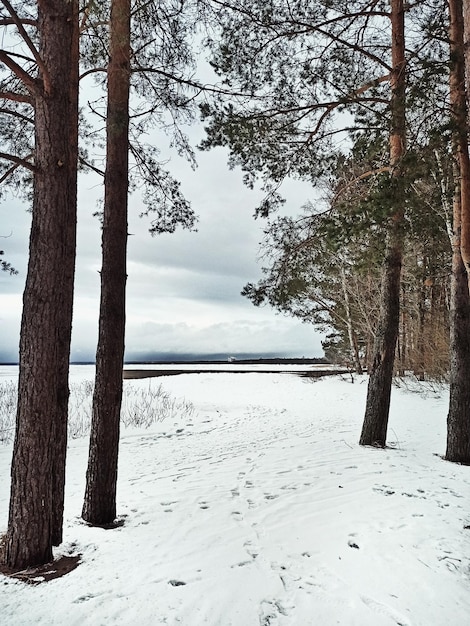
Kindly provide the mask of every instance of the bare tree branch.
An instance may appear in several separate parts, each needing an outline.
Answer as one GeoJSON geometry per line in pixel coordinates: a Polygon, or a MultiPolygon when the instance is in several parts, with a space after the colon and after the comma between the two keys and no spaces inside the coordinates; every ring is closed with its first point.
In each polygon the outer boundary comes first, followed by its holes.
{"type": "Polygon", "coordinates": [[[14,61],[6,51],[0,49],[0,62],[4,63],[22,82],[25,86],[32,94],[36,94],[38,91],[38,84],[36,80],[26,71],[18,64],[14,61]]]}
{"type": "Polygon", "coordinates": [[[31,52],[38,66],[42,73],[43,77],[44,88],[46,92],[50,92],[50,80],[49,73],[36,47],[30,38],[21,20],[9,1],[10,0],[1,0],[2,4],[4,5],[18,29],[19,32],[25,43],[31,52]]]}
{"type": "MultiPolygon", "coordinates": [[[[198,81],[176,76],[159,68],[135,66],[131,71],[132,73],[153,74],[157,74],[169,79],[177,83],[191,87],[197,90],[201,93],[204,92],[213,93],[221,95],[227,95],[237,97],[247,97],[247,92],[236,92],[219,87],[217,85],[200,83],[198,81]]],[[[257,98],[258,96],[250,94],[250,99],[252,100],[257,98]]]]}
{"type": "Polygon", "coordinates": [[[389,173],[393,170],[391,166],[383,166],[383,167],[365,172],[360,175],[347,183],[337,191],[331,201],[332,206],[336,203],[339,197],[352,186],[356,183],[367,178],[387,172],[389,173]]]}
{"type": "MultiPolygon", "coordinates": [[[[15,24],[19,23],[12,18],[0,18],[0,26],[17,25],[15,24]]],[[[24,25],[37,26],[37,20],[32,19],[28,18],[22,18],[18,20],[24,25]]]]}
{"type": "Polygon", "coordinates": [[[10,115],[28,123],[34,124],[34,120],[31,118],[17,111],[12,110],[4,107],[0,107],[0,114],[3,114],[10,115]]]}
{"type": "Polygon", "coordinates": [[[78,77],[80,81],[89,75],[95,73],[105,73],[107,72],[106,68],[102,67],[98,67],[100,68],[92,68],[86,71],[78,77]]]}
{"type": "Polygon", "coordinates": [[[0,152],[0,158],[14,163],[18,166],[22,166],[31,171],[35,172],[36,168],[34,164],[30,162],[25,159],[6,153],[0,152]]]}
{"type": "MultiPolygon", "coordinates": [[[[376,86],[382,82],[390,80],[390,74],[386,74],[365,84],[352,92],[345,98],[335,103],[330,103],[320,117],[315,128],[310,134],[308,141],[309,142],[313,139],[318,132],[323,122],[330,113],[339,106],[346,102],[350,102],[352,103],[356,101],[360,104],[362,100],[357,98],[357,96],[376,86]]],[[[372,101],[380,101],[382,100],[373,98],[372,101]]]]}
{"type": "Polygon", "coordinates": [[[96,173],[103,177],[105,176],[105,172],[96,167],[92,164],[84,159],[83,157],[79,157],[79,163],[84,166],[90,169],[96,173]]]}
{"type": "Polygon", "coordinates": [[[27,103],[33,105],[33,99],[29,95],[16,93],[17,92],[4,91],[0,91],[0,98],[11,101],[27,103]]]}
{"type": "MultiPolygon", "coordinates": [[[[23,163],[16,163],[6,171],[0,178],[0,184],[1,184],[11,176],[18,168],[23,166],[23,163]]],[[[26,157],[27,159],[32,157],[34,153],[32,153],[26,157]]]]}
{"type": "Polygon", "coordinates": [[[9,56],[13,58],[13,57],[21,59],[27,61],[32,64],[35,64],[35,62],[34,58],[30,57],[27,56],[22,54],[16,53],[9,51],[8,54],[9,56]]]}

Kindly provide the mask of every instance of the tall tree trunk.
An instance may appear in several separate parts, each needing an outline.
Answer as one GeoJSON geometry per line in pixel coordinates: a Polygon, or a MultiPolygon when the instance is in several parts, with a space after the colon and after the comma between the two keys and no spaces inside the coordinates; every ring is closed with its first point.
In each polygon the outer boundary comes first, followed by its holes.
{"type": "MultiPolygon", "coordinates": [[[[451,62],[450,83],[450,97],[454,126],[454,131],[459,167],[460,193],[461,197],[460,206],[460,253],[466,269],[470,275],[470,160],[468,146],[468,132],[467,99],[465,77],[465,71],[470,72],[470,65],[465,68],[464,37],[464,18],[462,0],[449,0],[450,25],[449,30],[451,62]]],[[[466,10],[465,15],[468,22],[470,16],[466,10]]]]}
{"type": "Polygon", "coordinates": [[[20,341],[17,421],[11,475],[11,495],[5,551],[5,564],[15,570],[52,561],[52,544],[61,538],[63,490],[67,419],[68,377],[75,252],[77,141],[77,81],[71,78],[79,70],[71,69],[78,60],[76,29],[78,21],[78,5],[76,1],[52,0],[48,2],[38,2],[39,51],[47,73],[40,72],[41,84],[35,99],[35,163],[33,207],[28,270],[24,294],[20,341]],[[54,479],[54,472],[61,474],[54,479]]]}
{"type": "Polygon", "coordinates": [[[110,59],[108,67],[107,150],[105,180],[105,197],[102,242],[101,298],[100,307],[99,334],[96,361],[96,370],[86,487],[82,516],[89,524],[100,525],[111,524],[115,519],[120,417],[122,394],[122,375],[124,351],[127,226],[129,104],[130,74],[130,0],[113,0],[111,4],[110,35],[110,59]]]}
{"type": "Polygon", "coordinates": [[[465,74],[463,37],[464,27],[461,0],[449,0],[450,22],[451,69],[450,76],[450,98],[454,122],[454,152],[455,156],[454,173],[455,186],[453,220],[451,300],[450,317],[450,398],[447,422],[447,439],[446,460],[470,464],[470,302],[468,282],[469,262],[467,255],[470,249],[466,250],[464,242],[467,235],[467,249],[470,245],[468,230],[470,226],[470,172],[468,156],[467,131],[467,111],[465,91],[465,74]]]}
{"type": "MultiPolygon", "coordinates": [[[[57,414],[55,422],[53,469],[53,517],[52,540],[54,546],[60,545],[63,538],[63,524],[68,418],[70,346],[71,340],[73,304],[73,291],[75,267],[76,233],[76,214],[64,226],[62,233],[64,244],[71,252],[64,260],[63,266],[64,280],[64,296],[67,289],[67,294],[63,302],[64,308],[59,339],[61,343],[59,349],[59,384],[57,414]]],[[[79,21],[77,16],[72,22],[74,29],[72,35],[72,50],[68,81],[69,85],[69,105],[71,119],[76,119],[77,123],[70,124],[68,138],[70,150],[68,167],[70,174],[68,191],[70,206],[77,206],[77,170],[78,148],[78,118],[79,62],[79,21]]]]}
{"type": "Polygon", "coordinates": [[[467,101],[467,108],[469,108],[470,100],[470,0],[462,0],[463,29],[464,62],[465,66],[465,73],[467,101]]]}
{"type": "Polygon", "coordinates": [[[392,180],[396,206],[389,229],[382,285],[380,319],[374,347],[374,355],[370,374],[363,427],[359,443],[363,445],[385,446],[386,442],[395,351],[399,327],[400,284],[403,250],[403,235],[402,231],[404,215],[402,184],[401,160],[405,152],[406,141],[405,120],[405,68],[406,62],[405,53],[404,6],[403,0],[391,0],[391,33],[392,69],[390,81],[391,85],[391,100],[390,104],[392,119],[390,139],[390,163],[392,170],[392,180]]]}

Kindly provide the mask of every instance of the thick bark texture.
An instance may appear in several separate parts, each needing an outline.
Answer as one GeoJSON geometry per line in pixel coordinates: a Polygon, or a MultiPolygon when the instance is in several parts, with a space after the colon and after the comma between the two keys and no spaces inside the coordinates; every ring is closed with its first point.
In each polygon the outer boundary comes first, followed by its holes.
{"type": "MultiPolygon", "coordinates": [[[[75,272],[76,228],[76,208],[74,214],[64,225],[62,232],[62,239],[69,254],[65,255],[62,268],[63,274],[63,290],[64,296],[60,335],[62,343],[59,347],[58,359],[59,377],[59,386],[57,412],[55,423],[53,469],[53,516],[52,539],[54,546],[60,545],[63,538],[63,521],[68,420],[69,376],[70,349],[72,325],[74,276],[75,272]]],[[[68,104],[70,120],[77,120],[70,124],[68,131],[69,155],[68,169],[70,173],[68,190],[71,207],[76,207],[77,203],[78,122],[79,58],[79,19],[75,17],[72,23],[74,28],[72,34],[72,49],[68,80],[69,90],[69,100],[68,104]]]]}
{"type": "Polygon", "coordinates": [[[57,1],[39,2],[38,27],[40,38],[40,53],[44,66],[35,96],[35,158],[34,191],[29,263],[23,301],[23,312],[21,325],[19,387],[16,430],[11,475],[11,491],[8,527],[5,550],[6,566],[17,569],[49,562],[52,558],[52,544],[61,539],[67,418],[68,379],[75,253],[77,144],[77,82],[71,69],[78,59],[78,4],[74,1],[66,2],[57,1]]]}
{"type": "Polygon", "coordinates": [[[105,198],[102,243],[101,297],[100,308],[99,333],[96,361],[96,371],[86,488],[82,517],[89,523],[95,525],[110,525],[115,519],[120,417],[122,394],[122,375],[124,351],[127,226],[129,102],[130,69],[129,64],[130,40],[130,0],[113,0],[111,7],[111,46],[108,70],[107,155],[105,178],[105,198]]]}
{"type": "Polygon", "coordinates": [[[469,376],[470,368],[470,302],[467,273],[463,264],[458,246],[454,246],[453,254],[451,287],[450,330],[450,391],[449,410],[447,420],[447,437],[446,460],[462,463],[470,465],[470,380],[469,376]]]}
{"type": "Polygon", "coordinates": [[[462,0],[463,26],[464,61],[465,65],[466,95],[467,93],[467,108],[470,100],[470,0],[462,0]]]}
{"type": "MultiPolygon", "coordinates": [[[[464,234],[469,225],[470,198],[469,177],[468,173],[467,110],[465,91],[465,76],[463,38],[464,26],[461,0],[449,0],[450,24],[449,33],[451,53],[450,98],[454,124],[454,178],[455,184],[453,208],[452,267],[450,321],[450,391],[449,410],[447,420],[447,437],[446,460],[470,464],[470,324],[469,265],[465,258],[464,234]]],[[[470,17],[467,10],[466,19],[470,17]]]]}
{"type": "Polygon", "coordinates": [[[374,354],[369,381],[364,422],[359,444],[385,447],[386,442],[394,361],[399,325],[400,287],[403,249],[402,223],[404,218],[403,197],[401,190],[401,161],[405,151],[406,141],[405,118],[405,64],[404,5],[403,0],[391,0],[391,32],[392,70],[390,79],[391,87],[391,100],[390,104],[392,119],[390,139],[390,159],[396,208],[390,224],[382,284],[380,320],[374,347],[374,354]]]}
{"type": "Polygon", "coordinates": [[[400,284],[402,261],[402,237],[398,223],[395,231],[391,232],[382,284],[380,317],[381,323],[375,339],[374,354],[369,380],[365,414],[360,441],[360,445],[373,445],[381,447],[385,446],[386,440],[395,354],[399,326],[400,306],[400,284]]]}

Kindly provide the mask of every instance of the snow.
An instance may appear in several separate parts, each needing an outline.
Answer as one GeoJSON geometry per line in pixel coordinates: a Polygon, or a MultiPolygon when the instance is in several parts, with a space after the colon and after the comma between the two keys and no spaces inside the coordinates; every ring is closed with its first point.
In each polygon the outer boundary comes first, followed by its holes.
{"type": "MultiPolygon", "coordinates": [[[[361,428],[367,384],[366,377],[332,377],[307,380],[291,373],[204,373],[125,381],[126,386],[162,385],[173,397],[193,402],[195,411],[140,429],[123,429],[120,451],[118,510],[123,525],[112,530],[87,527],[80,519],[87,459],[87,437],[69,441],[64,540],[56,555],[81,553],[81,565],[65,576],[36,586],[0,576],[0,612],[2,626],[200,625],[227,626],[439,626],[470,623],[470,512],[470,468],[444,462],[447,390],[438,389],[419,394],[405,388],[393,389],[389,432],[392,446],[384,450],[358,447],[357,442],[361,428]]],[[[0,484],[0,531],[6,529],[9,487],[7,479],[0,484]]],[[[0,473],[8,477],[12,445],[0,447],[0,473]]],[[[92,368],[73,368],[72,381],[92,377],[92,368]]],[[[0,368],[0,377],[15,376],[15,368],[0,368]]]]}

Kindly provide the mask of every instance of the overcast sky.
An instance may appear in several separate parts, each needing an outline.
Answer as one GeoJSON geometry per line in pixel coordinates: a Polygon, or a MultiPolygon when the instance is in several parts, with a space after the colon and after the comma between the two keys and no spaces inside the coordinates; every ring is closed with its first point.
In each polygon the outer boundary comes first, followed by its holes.
{"type": "MultiPolygon", "coordinates": [[[[277,314],[268,307],[256,308],[239,293],[247,281],[256,282],[261,276],[259,246],[262,236],[263,220],[253,220],[253,211],[261,195],[244,187],[241,171],[228,171],[225,152],[220,148],[207,153],[197,153],[199,168],[195,172],[176,155],[166,167],[181,181],[183,191],[199,217],[198,232],[179,232],[151,237],[148,231],[148,219],[138,217],[142,207],[138,198],[130,197],[128,262],[126,360],[145,360],[148,356],[202,354],[237,355],[322,356],[321,337],[313,327],[277,314]]],[[[96,349],[99,301],[100,237],[99,222],[92,215],[102,194],[101,182],[89,174],[79,178],[78,248],[76,270],[76,284],[71,358],[75,361],[93,361],[96,349]]],[[[0,271],[0,362],[17,361],[23,286],[26,273],[30,217],[26,206],[17,199],[8,198],[0,204],[0,249],[5,251],[4,258],[19,270],[19,275],[11,277],[0,271]]],[[[309,188],[292,184],[287,187],[289,200],[288,209],[296,212],[308,198],[309,188]]]]}

